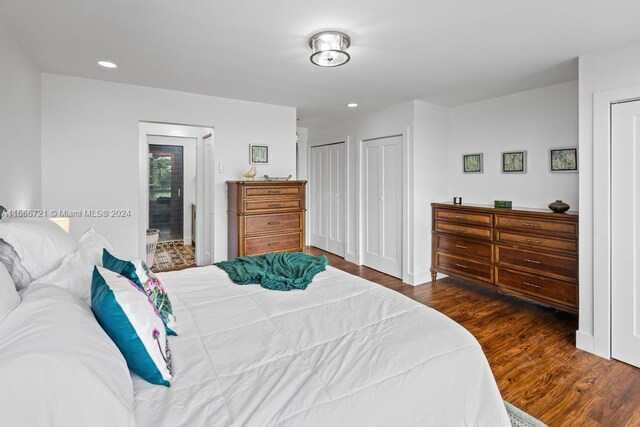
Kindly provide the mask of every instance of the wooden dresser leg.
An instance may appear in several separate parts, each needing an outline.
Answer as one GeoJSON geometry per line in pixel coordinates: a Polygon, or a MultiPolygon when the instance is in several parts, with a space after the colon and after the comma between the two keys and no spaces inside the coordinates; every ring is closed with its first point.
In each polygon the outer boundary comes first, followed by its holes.
{"type": "Polygon", "coordinates": [[[433,271],[431,271],[431,280],[432,282],[436,282],[437,276],[437,272],[433,271]]]}

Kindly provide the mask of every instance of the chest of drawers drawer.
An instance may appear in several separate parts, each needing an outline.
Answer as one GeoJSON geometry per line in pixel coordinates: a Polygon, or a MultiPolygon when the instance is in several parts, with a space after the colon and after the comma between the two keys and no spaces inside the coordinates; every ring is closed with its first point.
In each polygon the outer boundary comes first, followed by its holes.
{"type": "Polygon", "coordinates": [[[578,263],[577,258],[519,249],[497,245],[495,248],[496,252],[496,261],[499,267],[510,267],[532,273],[577,283],[578,281],[578,263]]]}
{"type": "Polygon", "coordinates": [[[465,236],[472,237],[480,239],[488,240],[492,240],[492,229],[483,227],[452,223],[441,221],[436,221],[435,226],[436,231],[455,234],[459,236],[465,236]]]}
{"type": "Polygon", "coordinates": [[[253,200],[249,199],[244,201],[244,211],[248,213],[265,211],[270,212],[278,211],[302,209],[301,199],[283,199],[275,198],[267,200],[257,199],[253,200]]]}
{"type": "Polygon", "coordinates": [[[496,214],[495,219],[495,225],[497,229],[525,232],[528,234],[543,235],[550,235],[574,239],[578,239],[578,227],[577,222],[560,221],[523,216],[511,216],[500,214],[496,214]]]}
{"type": "Polygon", "coordinates": [[[493,254],[491,243],[480,242],[449,235],[439,234],[435,236],[436,250],[439,252],[448,253],[464,257],[471,257],[488,262],[492,262],[493,254]]]}
{"type": "Polygon", "coordinates": [[[293,233],[283,233],[275,235],[262,236],[258,237],[248,237],[244,239],[244,255],[256,255],[271,252],[302,250],[302,232],[295,232],[293,233]]]}
{"type": "Polygon", "coordinates": [[[244,198],[276,197],[301,197],[301,188],[298,186],[279,186],[277,187],[248,187],[244,189],[244,198]]]}
{"type": "Polygon", "coordinates": [[[437,267],[444,271],[490,283],[493,281],[493,268],[491,264],[476,261],[443,253],[436,253],[435,260],[437,267]]]}
{"type": "Polygon", "coordinates": [[[292,213],[286,213],[259,215],[245,216],[243,217],[245,224],[244,229],[245,235],[261,234],[281,231],[286,230],[301,230],[303,226],[303,212],[294,212],[292,213]]]}
{"type": "Polygon", "coordinates": [[[556,251],[570,252],[576,254],[578,250],[578,242],[575,240],[562,239],[539,235],[514,233],[509,231],[496,230],[495,240],[498,242],[534,247],[556,251]]]}
{"type": "Polygon", "coordinates": [[[458,211],[453,209],[449,209],[437,208],[435,215],[436,220],[442,220],[467,224],[489,226],[489,227],[493,225],[493,214],[473,212],[458,211]]]}
{"type": "Polygon", "coordinates": [[[578,307],[578,287],[574,284],[565,282],[532,274],[496,267],[496,283],[498,287],[505,288],[565,305],[574,309],[578,307]]]}

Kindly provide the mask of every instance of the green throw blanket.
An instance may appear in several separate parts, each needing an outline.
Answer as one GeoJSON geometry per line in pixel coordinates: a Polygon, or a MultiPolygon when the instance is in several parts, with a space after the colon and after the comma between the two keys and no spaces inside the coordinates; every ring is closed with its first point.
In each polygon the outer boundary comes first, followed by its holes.
{"type": "Polygon", "coordinates": [[[253,284],[258,284],[267,289],[273,290],[288,291],[296,289],[306,289],[315,275],[325,270],[330,261],[324,256],[316,257],[299,252],[294,253],[270,253],[260,256],[239,257],[233,260],[221,262],[214,264],[227,273],[233,282],[240,285],[253,284]]]}

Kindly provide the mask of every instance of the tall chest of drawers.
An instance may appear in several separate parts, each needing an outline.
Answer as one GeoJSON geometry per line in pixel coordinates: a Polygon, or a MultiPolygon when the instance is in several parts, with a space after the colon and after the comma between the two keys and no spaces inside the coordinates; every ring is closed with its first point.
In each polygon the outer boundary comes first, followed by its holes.
{"type": "Polygon", "coordinates": [[[305,245],[305,199],[306,181],[228,181],[228,255],[229,259],[240,256],[257,255],[269,252],[302,251],[305,245]]]}
{"type": "Polygon", "coordinates": [[[503,293],[573,313],[578,312],[578,215],[574,213],[557,214],[547,211],[520,209],[503,209],[472,205],[434,204],[432,206],[433,219],[432,236],[432,280],[436,280],[437,272],[493,288],[503,293]]]}

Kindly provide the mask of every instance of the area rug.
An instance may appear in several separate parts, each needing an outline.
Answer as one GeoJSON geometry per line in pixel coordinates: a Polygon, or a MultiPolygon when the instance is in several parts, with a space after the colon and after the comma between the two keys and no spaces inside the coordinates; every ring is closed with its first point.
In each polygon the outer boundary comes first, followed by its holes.
{"type": "Polygon", "coordinates": [[[504,401],[505,406],[511,422],[512,427],[547,427],[545,424],[523,411],[509,403],[504,401]]]}
{"type": "Polygon", "coordinates": [[[195,246],[185,245],[183,240],[176,240],[172,241],[159,242],[156,247],[154,266],[151,267],[153,272],[185,268],[186,267],[195,266],[195,246]]]}

